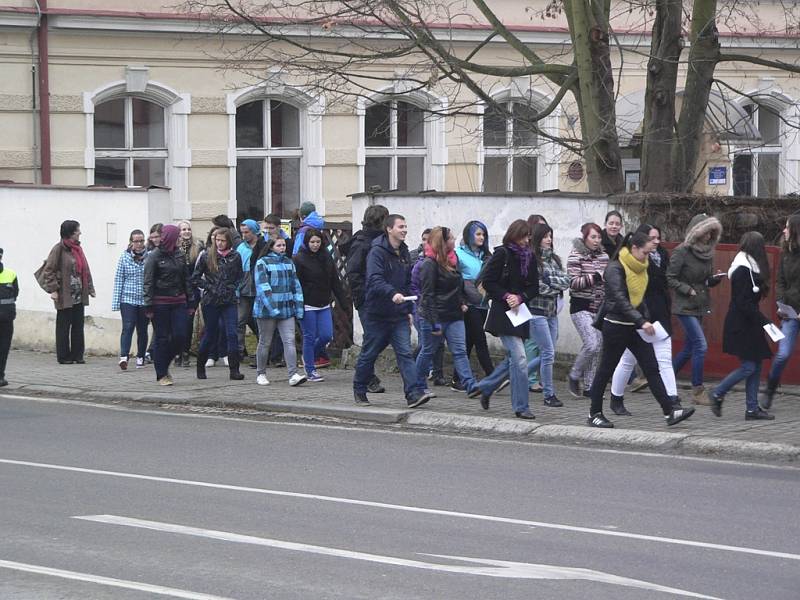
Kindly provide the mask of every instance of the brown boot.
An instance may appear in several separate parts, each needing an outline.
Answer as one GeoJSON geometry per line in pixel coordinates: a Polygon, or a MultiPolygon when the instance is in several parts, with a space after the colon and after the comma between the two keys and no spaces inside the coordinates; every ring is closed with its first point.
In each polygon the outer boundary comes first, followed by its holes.
{"type": "Polygon", "coordinates": [[[699,405],[711,406],[711,401],[706,390],[703,385],[699,386],[693,386],[692,392],[693,400],[694,404],[699,405]]]}

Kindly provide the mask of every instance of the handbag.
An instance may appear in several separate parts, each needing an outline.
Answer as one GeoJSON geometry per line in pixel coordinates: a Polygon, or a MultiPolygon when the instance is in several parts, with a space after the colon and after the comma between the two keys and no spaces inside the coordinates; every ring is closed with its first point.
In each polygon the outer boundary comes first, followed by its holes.
{"type": "Polygon", "coordinates": [[[34,272],[34,277],[36,281],[43,291],[47,292],[46,285],[45,271],[45,267],[47,263],[46,259],[42,264],[41,267],[34,272]]]}

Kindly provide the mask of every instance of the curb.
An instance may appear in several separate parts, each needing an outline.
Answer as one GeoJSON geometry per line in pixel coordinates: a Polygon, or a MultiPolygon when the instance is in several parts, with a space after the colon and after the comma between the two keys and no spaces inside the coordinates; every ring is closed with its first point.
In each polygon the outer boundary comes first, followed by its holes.
{"type": "Polygon", "coordinates": [[[800,447],[785,444],[743,441],[734,439],[692,435],[688,432],[659,432],[630,429],[598,429],[585,426],[563,425],[543,425],[535,422],[485,416],[460,415],[433,411],[333,405],[316,402],[302,403],[287,401],[242,402],[236,403],[199,400],[188,395],[148,393],[119,395],[111,392],[85,391],[77,388],[42,385],[5,387],[4,392],[31,397],[57,394],[78,399],[102,401],[122,401],[152,404],[168,404],[250,410],[265,414],[293,415],[307,419],[329,422],[333,419],[362,424],[406,426],[410,429],[421,429],[445,433],[479,433],[509,436],[523,436],[534,442],[590,447],[743,460],[764,460],[782,462],[800,462],[800,447]]]}

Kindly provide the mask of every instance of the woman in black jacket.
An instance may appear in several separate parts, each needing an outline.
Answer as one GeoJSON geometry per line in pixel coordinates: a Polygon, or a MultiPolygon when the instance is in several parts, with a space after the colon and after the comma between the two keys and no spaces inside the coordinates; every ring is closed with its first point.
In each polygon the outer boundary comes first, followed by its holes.
{"type": "Polygon", "coordinates": [[[530,246],[531,231],[526,221],[519,219],[511,223],[505,234],[502,246],[497,247],[485,268],[481,282],[491,300],[491,305],[485,326],[486,331],[499,337],[508,354],[502,363],[495,368],[491,375],[480,381],[469,395],[474,397],[480,396],[482,408],[488,409],[491,390],[497,389],[504,374],[500,366],[507,362],[510,378],[512,407],[517,418],[532,419],[536,417],[529,411],[528,396],[528,373],[524,342],[529,334],[529,323],[525,322],[515,327],[506,313],[510,310],[517,311],[538,294],[539,284],[537,264],[530,246]]]}
{"type": "Polygon", "coordinates": [[[766,296],[769,289],[770,274],[763,236],[756,231],[744,233],[740,242],[740,250],[734,259],[728,271],[731,287],[731,298],[723,329],[723,352],[738,357],[741,366],[726,376],[711,393],[711,408],[716,417],[721,416],[725,394],[739,382],[745,379],[746,410],[745,420],[771,420],[775,418],[758,405],[758,389],[763,360],[772,356],[763,327],[771,321],[759,311],[759,302],[766,296]]]}
{"type": "Polygon", "coordinates": [[[174,385],[168,370],[171,360],[183,347],[188,317],[187,300],[189,293],[189,280],[183,254],[176,246],[179,234],[179,228],[170,224],[163,227],[161,235],[160,245],[150,252],[145,260],[144,275],[144,292],[143,297],[146,314],[153,322],[155,338],[154,345],[154,361],[157,380],[160,385],[174,385]]]}
{"type": "Polygon", "coordinates": [[[642,338],[639,331],[653,337],[655,333],[644,298],[648,283],[648,254],[655,247],[647,233],[638,231],[627,236],[615,260],[610,262],[604,273],[605,299],[598,316],[597,325],[601,326],[603,337],[602,358],[589,392],[591,403],[589,425],[595,427],[610,428],[614,425],[602,414],[603,395],[618,363],[626,349],[630,350],[643,370],[653,393],[660,404],[668,425],[673,425],[693,415],[694,408],[685,409],[674,406],[668,396],[660,376],[652,344],[642,338]]]}
{"type": "Polygon", "coordinates": [[[475,382],[466,351],[464,314],[467,310],[467,303],[464,291],[464,282],[457,268],[458,262],[455,252],[455,238],[447,227],[436,227],[431,230],[428,241],[424,248],[425,256],[419,268],[420,295],[418,328],[420,341],[420,350],[416,360],[417,374],[417,391],[425,393],[427,375],[431,367],[432,357],[445,339],[453,357],[454,367],[460,383],[468,393],[474,390],[475,382]]]}
{"type": "Polygon", "coordinates": [[[316,369],[326,347],[333,335],[333,326],[331,304],[332,296],[343,307],[349,307],[349,300],[345,296],[344,290],[331,255],[323,246],[323,235],[319,229],[310,228],[305,231],[300,250],[292,257],[303,292],[304,304],[304,315],[300,322],[303,335],[303,361],[309,382],[321,382],[325,380],[316,369]]]}
{"type": "Polygon", "coordinates": [[[191,280],[193,288],[203,290],[201,304],[205,326],[205,330],[199,346],[197,365],[197,379],[206,379],[205,364],[212,346],[217,343],[220,320],[224,326],[226,337],[230,375],[231,380],[241,380],[245,377],[239,372],[238,336],[237,332],[238,312],[238,302],[237,291],[244,275],[241,257],[232,247],[233,242],[231,229],[219,228],[214,231],[212,245],[199,255],[191,280]]]}

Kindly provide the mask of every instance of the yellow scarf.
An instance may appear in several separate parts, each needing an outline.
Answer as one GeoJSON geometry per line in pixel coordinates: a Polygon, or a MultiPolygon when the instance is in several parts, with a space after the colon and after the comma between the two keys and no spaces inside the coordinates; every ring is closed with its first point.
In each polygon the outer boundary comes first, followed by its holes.
{"type": "Polygon", "coordinates": [[[638,260],[630,253],[629,248],[625,247],[619,251],[619,260],[623,267],[625,272],[629,298],[633,307],[637,307],[642,303],[648,283],[648,261],[647,256],[643,262],[638,260]]]}

